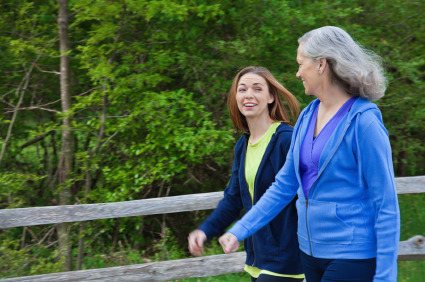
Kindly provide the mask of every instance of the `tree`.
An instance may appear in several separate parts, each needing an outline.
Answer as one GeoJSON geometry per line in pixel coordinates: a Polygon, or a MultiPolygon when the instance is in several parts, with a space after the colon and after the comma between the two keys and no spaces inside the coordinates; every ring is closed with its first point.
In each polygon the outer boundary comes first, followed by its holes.
{"type": "MultiPolygon", "coordinates": [[[[59,201],[59,205],[69,205],[71,202],[71,194],[70,183],[72,183],[73,161],[74,156],[71,117],[69,113],[71,109],[70,78],[70,68],[69,55],[70,47],[68,35],[69,18],[68,9],[68,0],[59,0],[59,16],[58,20],[60,49],[60,75],[61,101],[63,117],[62,139],[60,161],[58,167],[59,201]]],[[[59,241],[59,248],[61,256],[65,258],[64,270],[68,271],[72,270],[72,258],[70,236],[70,225],[67,223],[62,223],[57,226],[59,241]]]]}

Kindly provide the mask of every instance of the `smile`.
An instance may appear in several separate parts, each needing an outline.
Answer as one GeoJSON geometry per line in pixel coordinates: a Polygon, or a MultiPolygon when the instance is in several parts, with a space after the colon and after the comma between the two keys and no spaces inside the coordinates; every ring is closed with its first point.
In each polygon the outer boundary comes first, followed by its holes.
{"type": "Polygon", "coordinates": [[[252,103],[248,103],[243,105],[246,107],[253,107],[257,105],[252,103]]]}

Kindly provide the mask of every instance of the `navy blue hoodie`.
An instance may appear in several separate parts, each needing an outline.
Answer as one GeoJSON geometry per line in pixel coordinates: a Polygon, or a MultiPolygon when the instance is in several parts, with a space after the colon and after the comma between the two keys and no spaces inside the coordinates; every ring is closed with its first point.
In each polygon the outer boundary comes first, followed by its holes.
{"type": "MultiPolygon", "coordinates": [[[[282,274],[294,275],[303,273],[299,256],[299,249],[297,237],[297,215],[294,198],[291,203],[278,214],[273,220],[244,241],[244,245],[247,255],[246,264],[260,269],[282,274]]],[[[204,231],[208,239],[219,235],[239,217],[243,208],[247,213],[253,205],[245,177],[245,160],[247,144],[250,135],[245,134],[236,142],[233,167],[230,181],[224,192],[224,197],[210,216],[198,228],[204,231]]],[[[287,153],[290,147],[293,128],[283,123],[276,130],[269,143],[258,169],[254,185],[255,189],[253,202],[256,203],[275,180],[275,176],[285,163],[287,153]]]]}

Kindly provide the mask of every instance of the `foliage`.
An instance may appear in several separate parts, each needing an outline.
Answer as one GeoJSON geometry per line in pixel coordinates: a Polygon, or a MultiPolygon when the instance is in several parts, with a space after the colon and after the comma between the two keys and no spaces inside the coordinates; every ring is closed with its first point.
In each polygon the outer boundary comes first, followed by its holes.
{"type": "Polygon", "coordinates": [[[31,248],[21,248],[19,240],[10,239],[4,236],[0,236],[0,255],[2,259],[0,262],[0,267],[1,277],[23,276],[57,272],[61,270],[62,261],[56,259],[58,254],[57,251],[52,251],[42,245],[31,246],[31,248]]]}
{"type": "Polygon", "coordinates": [[[44,178],[42,177],[31,174],[15,173],[3,172],[5,173],[0,172],[0,198],[4,204],[0,205],[1,208],[18,208],[28,203],[24,202],[31,196],[32,192],[29,188],[35,183],[44,178]]]}

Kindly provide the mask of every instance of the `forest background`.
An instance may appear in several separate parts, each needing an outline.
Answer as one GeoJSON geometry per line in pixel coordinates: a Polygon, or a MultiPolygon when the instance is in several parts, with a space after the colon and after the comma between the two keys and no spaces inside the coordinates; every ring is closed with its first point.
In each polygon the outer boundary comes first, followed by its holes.
{"type": "MultiPolygon", "coordinates": [[[[265,66],[297,97],[303,109],[313,98],[305,96],[302,82],[295,78],[297,39],[307,31],[325,25],[335,25],[344,28],[360,43],[383,57],[389,83],[385,97],[377,101],[390,135],[396,176],[425,175],[425,100],[422,95],[425,88],[425,1],[376,0],[318,1],[247,0],[243,1],[215,0],[146,1],[142,0],[40,0],[36,1],[0,0],[0,149],[0,209],[69,204],[102,203],[224,190],[228,182],[233,158],[233,145],[241,133],[235,132],[228,115],[226,101],[232,79],[241,68],[251,65],[265,66]]],[[[68,270],[86,269],[189,257],[186,237],[211,211],[186,213],[89,221],[91,222],[5,229],[0,231],[0,278],[39,274],[68,270]]],[[[416,234],[424,234],[425,195],[401,195],[402,241],[416,234]]],[[[425,261],[400,262],[399,281],[425,281],[425,261]]],[[[216,242],[208,243],[207,254],[223,253],[216,242]]],[[[233,274],[232,280],[244,274],[233,274]]]]}

